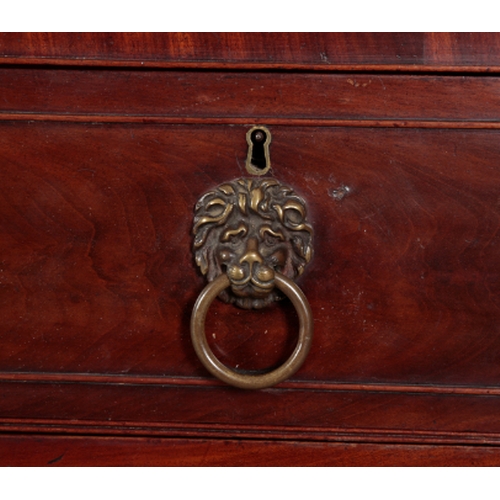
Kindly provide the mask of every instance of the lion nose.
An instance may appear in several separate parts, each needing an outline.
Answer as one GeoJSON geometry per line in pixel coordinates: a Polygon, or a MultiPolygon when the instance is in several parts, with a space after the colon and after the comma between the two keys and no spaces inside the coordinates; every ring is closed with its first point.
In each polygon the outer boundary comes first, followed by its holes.
{"type": "Polygon", "coordinates": [[[242,264],[247,263],[251,269],[254,263],[262,263],[263,259],[258,251],[258,243],[256,238],[250,238],[247,243],[246,250],[245,248],[245,253],[241,258],[239,262],[242,264]]]}

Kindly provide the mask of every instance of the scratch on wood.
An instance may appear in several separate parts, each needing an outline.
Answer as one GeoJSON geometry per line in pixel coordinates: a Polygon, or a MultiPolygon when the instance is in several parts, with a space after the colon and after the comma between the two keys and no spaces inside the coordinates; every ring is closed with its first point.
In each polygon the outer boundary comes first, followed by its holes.
{"type": "Polygon", "coordinates": [[[47,462],[47,465],[50,465],[55,463],[59,461],[64,457],[65,453],[63,453],[63,454],[47,462]]]}

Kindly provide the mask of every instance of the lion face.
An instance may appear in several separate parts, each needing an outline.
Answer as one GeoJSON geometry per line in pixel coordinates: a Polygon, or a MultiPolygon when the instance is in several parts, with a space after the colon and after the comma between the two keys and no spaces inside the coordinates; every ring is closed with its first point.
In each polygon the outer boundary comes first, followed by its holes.
{"type": "Polygon", "coordinates": [[[274,285],[274,273],[278,272],[292,279],[300,275],[312,256],[312,228],[306,221],[306,203],[288,187],[271,178],[257,179],[239,179],[222,185],[202,196],[196,206],[193,231],[195,236],[194,248],[196,263],[211,282],[222,273],[226,273],[232,285],[220,294],[221,299],[244,308],[261,308],[282,297],[274,285]]]}

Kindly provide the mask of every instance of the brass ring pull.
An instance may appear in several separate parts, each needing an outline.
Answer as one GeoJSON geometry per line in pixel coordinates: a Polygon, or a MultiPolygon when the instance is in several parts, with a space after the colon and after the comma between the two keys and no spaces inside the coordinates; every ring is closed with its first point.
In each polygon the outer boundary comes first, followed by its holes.
{"type": "Polygon", "coordinates": [[[293,352],[284,364],[276,369],[264,374],[243,374],[229,368],[220,362],[213,353],[208,344],[205,333],[205,321],[208,310],[213,300],[224,290],[230,286],[230,281],[226,274],[221,275],[207,285],[200,294],[194,306],[191,321],[191,337],[194,348],[200,360],[208,371],[221,380],[236,387],[247,389],[261,389],[270,387],[288,378],[298,370],[307,356],[310,349],[313,335],[313,322],[311,310],[308,301],[299,287],[290,279],[276,272],[275,279],[276,285],[292,302],[298,314],[300,324],[298,342],[293,352]]]}

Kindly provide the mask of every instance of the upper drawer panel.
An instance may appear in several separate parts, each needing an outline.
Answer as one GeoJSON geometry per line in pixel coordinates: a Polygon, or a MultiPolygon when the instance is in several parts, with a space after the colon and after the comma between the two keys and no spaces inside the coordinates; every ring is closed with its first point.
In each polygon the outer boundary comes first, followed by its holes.
{"type": "Polygon", "coordinates": [[[324,69],[372,67],[414,71],[429,70],[447,70],[465,67],[487,72],[500,64],[500,56],[498,50],[500,35],[496,33],[306,33],[234,33],[0,33],[0,62],[75,64],[95,65],[162,66],[258,67],[324,69]]]}
{"type": "MultiPolygon", "coordinates": [[[[169,122],[196,121],[248,123],[254,121],[273,123],[285,123],[291,119],[303,123],[312,120],[329,124],[338,120],[397,121],[394,125],[405,126],[413,125],[409,121],[439,121],[466,122],[482,121],[497,123],[500,115],[500,77],[457,77],[332,74],[203,72],[157,71],[107,71],[2,69],[0,73],[0,111],[4,118],[26,118],[25,114],[34,119],[87,119],[90,114],[93,121],[127,121],[151,119],[169,122]]],[[[459,126],[472,126],[466,123],[459,126]]]]}

